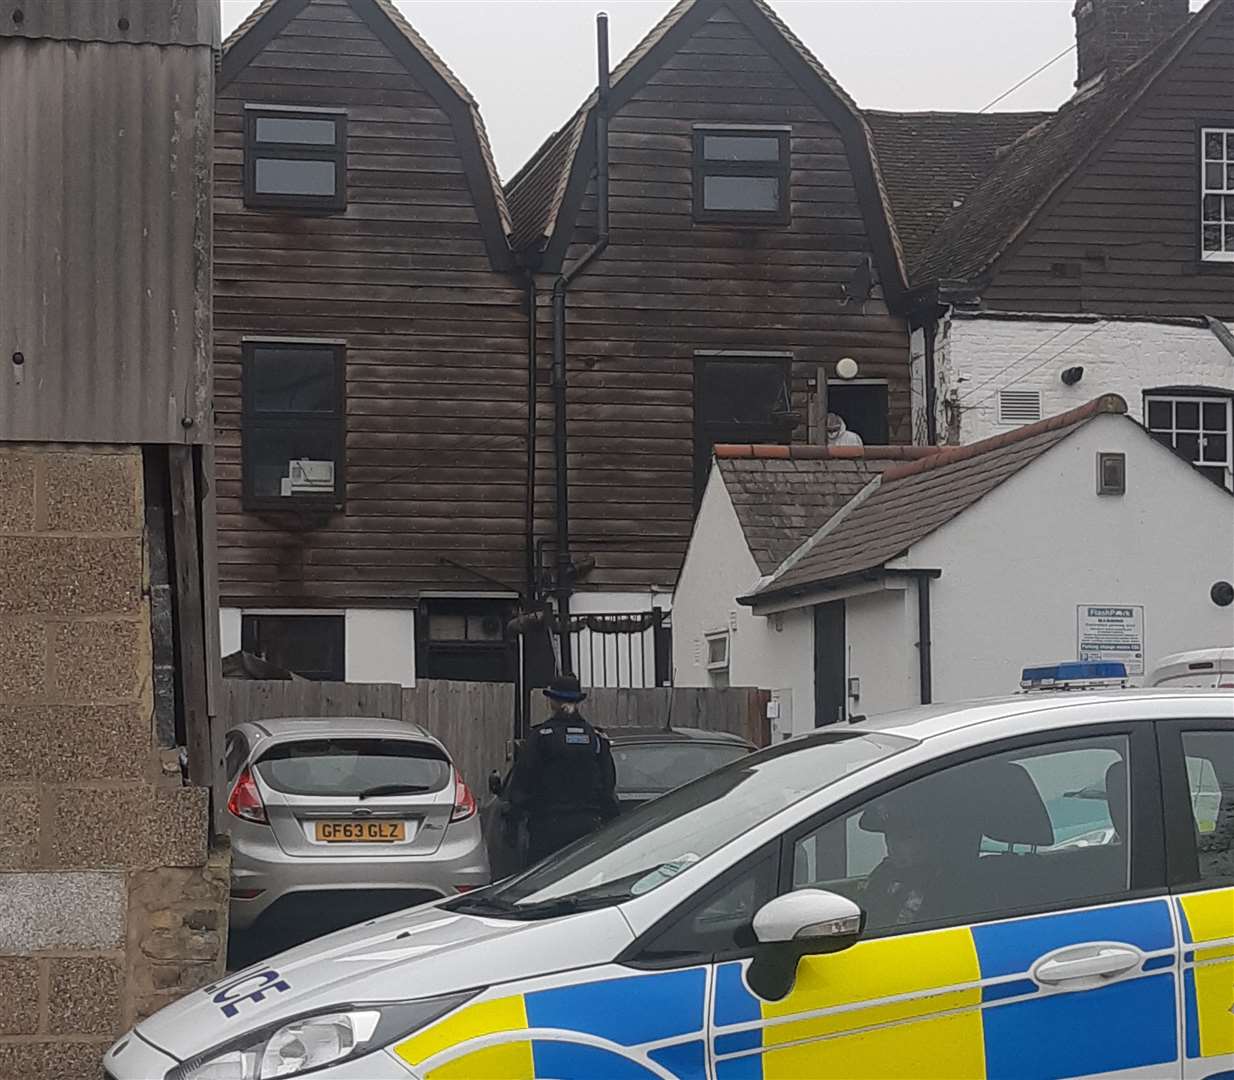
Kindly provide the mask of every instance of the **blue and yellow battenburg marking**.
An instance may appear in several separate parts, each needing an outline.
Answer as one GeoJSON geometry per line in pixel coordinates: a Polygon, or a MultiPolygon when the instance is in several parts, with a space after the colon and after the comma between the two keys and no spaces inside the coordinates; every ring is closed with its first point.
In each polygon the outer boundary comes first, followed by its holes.
{"type": "MultiPolygon", "coordinates": [[[[395,1047],[396,1054],[429,1080],[595,1080],[706,1080],[707,1039],[712,1038],[716,1080],[800,1080],[840,1075],[849,1080],[957,1080],[1015,1076],[1024,1080],[1095,1075],[1172,1064],[1178,1059],[1177,958],[1169,901],[1155,900],[861,942],[848,951],[802,961],[792,992],[780,1002],[761,1001],[745,987],[745,961],[718,965],[709,994],[707,967],[643,975],[611,966],[588,981],[582,972],[543,980],[532,990],[475,1001],[395,1047]],[[1042,990],[1028,975],[1035,960],[1055,950],[1098,940],[1133,944],[1147,954],[1139,972],[1101,988],[1083,991],[1042,990]],[[704,1010],[712,1001],[710,1036],[704,1010]]],[[[1196,952],[1192,975],[1195,1046],[1209,1057],[1234,1050],[1234,1030],[1218,1006],[1227,1001],[1234,958],[1234,889],[1222,898],[1186,897],[1187,918],[1196,943],[1225,942],[1196,952]]]]}
{"type": "Polygon", "coordinates": [[[598,1077],[614,1080],[706,1080],[705,1005],[708,969],[697,968],[654,974],[632,974],[558,986],[473,1003],[395,1047],[396,1055],[434,1080],[535,1080],[536,1076],[579,1080],[598,1077]]]}
{"type": "Polygon", "coordinates": [[[1205,1066],[1198,1071],[1188,1068],[1187,1076],[1225,1075],[1234,1077],[1234,888],[1187,894],[1177,900],[1183,951],[1184,1043],[1186,1059],[1223,1059],[1230,1072],[1210,1073],[1205,1066]]]}
{"type": "Polygon", "coordinates": [[[1177,1058],[1177,1022],[1173,930],[1165,900],[872,940],[841,953],[802,961],[792,993],[780,1003],[761,1002],[745,987],[742,962],[719,966],[714,996],[716,1080],[778,1080],[829,1075],[872,1080],[900,1077],[946,1080],[955,1078],[1084,1076],[1171,1063],[1177,1058]],[[1053,950],[1094,941],[1120,941],[1135,945],[1150,955],[1137,976],[1088,992],[1045,992],[1029,978],[1029,968],[1039,957],[1053,950]]]}

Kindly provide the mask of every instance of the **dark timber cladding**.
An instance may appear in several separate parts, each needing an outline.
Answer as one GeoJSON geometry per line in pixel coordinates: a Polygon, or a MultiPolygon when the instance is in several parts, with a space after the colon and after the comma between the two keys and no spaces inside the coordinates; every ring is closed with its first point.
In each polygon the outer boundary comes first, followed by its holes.
{"type": "Polygon", "coordinates": [[[225,604],[305,606],[404,604],[425,590],[471,591],[495,586],[442,559],[450,558],[517,589],[524,577],[522,535],[525,485],[526,343],[521,287],[501,267],[505,243],[481,130],[461,96],[420,53],[386,0],[275,0],[225,56],[217,111],[215,181],[215,369],[221,592],[225,604]],[[244,510],[241,469],[242,344],[246,338],[284,337],[345,345],[345,509],[299,513],[244,510]],[[347,115],[347,201],[342,212],[250,210],[242,198],[244,104],[343,109],[347,115]]]}
{"type": "MultiPolygon", "coordinates": [[[[844,303],[844,287],[877,249],[858,195],[857,167],[833,115],[820,102],[820,83],[809,92],[776,54],[766,17],[705,2],[687,15],[652,74],[628,96],[617,81],[611,127],[611,237],[609,247],[570,288],[568,325],[570,513],[573,556],[597,561],[580,588],[673,585],[689,538],[694,504],[695,357],[700,352],[724,351],[792,354],[792,410],[802,418],[793,441],[806,441],[807,380],[846,355],[859,360],[862,377],[889,381],[891,441],[910,441],[906,323],[889,312],[877,271],[869,301],[844,303]],[[791,222],[741,226],[695,222],[692,205],[695,127],[713,124],[791,126],[791,222]]],[[[547,358],[551,355],[550,321],[542,311],[539,354],[542,371],[538,400],[538,536],[551,536],[553,468],[547,358]]],[[[594,180],[573,217],[560,223],[547,258],[576,258],[595,237],[594,180]]],[[[568,191],[561,214],[571,214],[568,191]]],[[[589,124],[581,146],[593,140],[589,124]]]]}
{"type": "Polygon", "coordinates": [[[1214,0],[1208,23],[1173,61],[1070,185],[1038,216],[1024,242],[1000,261],[991,287],[982,293],[989,307],[1008,307],[1013,300],[1018,310],[1079,311],[1147,315],[1208,315],[1234,320],[1234,263],[1199,263],[1200,128],[1234,128],[1234,3],[1214,0]],[[1072,276],[1058,277],[1058,263],[1070,264],[1072,276]]]}

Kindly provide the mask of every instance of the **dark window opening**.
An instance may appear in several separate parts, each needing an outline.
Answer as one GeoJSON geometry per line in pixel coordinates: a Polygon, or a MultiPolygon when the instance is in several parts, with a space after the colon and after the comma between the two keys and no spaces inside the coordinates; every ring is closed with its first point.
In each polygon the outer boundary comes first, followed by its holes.
{"type": "Polygon", "coordinates": [[[421,678],[489,682],[512,682],[516,678],[516,646],[507,628],[516,606],[513,600],[481,598],[424,599],[420,604],[417,622],[417,676],[421,678]]]}
{"type": "Polygon", "coordinates": [[[260,657],[274,666],[314,681],[345,681],[345,620],[343,615],[246,615],[242,617],[241,639],[244,652],[260,657]]]}
{"type": "Polygon", "coordinates": [[[829,383],[827,389],[827,411],[841,418],[849,430],[860,436],[865,445],[878,446],[889,445],[889,389],[886,383],[829,383]]]}
{"type": "Polygon", "coordinates": [[[718,128],[696,128],[694,135],[694,216],[696,221],[738,224],[788,223],[791,209],[790,134],[787,130],[760,128],[740,129],[718,128]]]}
{"type": "Polygon", "coordinates": [[[1217,483],[1225,487],[1234,466],[1234,432],[1232,422],[1234,399],[1227,395],[1216,395],[1196,390],[1166,393],[1157,391],[1145,394],[1144,407],[1146,426],[1154,438],[1180,455],[1217,483]]]}
{"type": "Polygon", "coordinates": [[[247,342],[243,347],[243,485],[245,507],[260,509],[294,509],[300,507],[337,507],[343,504],[344,408],[344,350],[342,346],[247,342]]]}
{"type": "Polygon", "coordinates": [[[721,357],[696,360],[695,387],[695,501],[700,503],[708,478],[713,450],[716,443],[763,444],[788,444],[798,418],[791,411],[791,361],[788,357],[772,359],[727,354],[721,357]]]}
{"type": "Polygon", "coordinates": [[[345,114],[248,108],[245,112],[244,198],[247,206],[261,209],[340,210],[346,207],[346,174],[347,126],[345,114]]]}

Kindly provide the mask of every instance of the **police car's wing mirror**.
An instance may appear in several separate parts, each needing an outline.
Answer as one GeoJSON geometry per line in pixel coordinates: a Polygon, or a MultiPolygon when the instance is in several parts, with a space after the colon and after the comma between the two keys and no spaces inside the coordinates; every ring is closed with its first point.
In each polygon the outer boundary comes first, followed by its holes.
{"type": "Polygon", "coordinates": [[[760,944],[793,944],[804,955],[837,951],[852,946],[860,936],[864,923],[864,913],[852,900],[835,893],[817,889],[800,889],[772,899],[757,912],[753,921],[754,934],[760,944]]]}

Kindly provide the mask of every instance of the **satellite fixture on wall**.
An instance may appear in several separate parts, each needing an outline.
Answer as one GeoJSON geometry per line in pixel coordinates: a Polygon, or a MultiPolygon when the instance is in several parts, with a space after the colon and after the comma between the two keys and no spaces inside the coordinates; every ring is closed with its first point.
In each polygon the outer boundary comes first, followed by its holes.
{"type": "Polygon", "coordinates": [[[1060,378],[1064,385],[1071,386],[1075,385],[1080,382],[1084,375],[1085,370],[1083,366],[1072,366],[1062,371],[1060,378]]]}
{"type": "Polygon", "coordinates": [[[839,378],[846,380],[850,380],[856,377],[859,373],[859,366],[856,360],[850,357],[844,357],[839,360],[836,365],[836,373],[839,378]]]}

